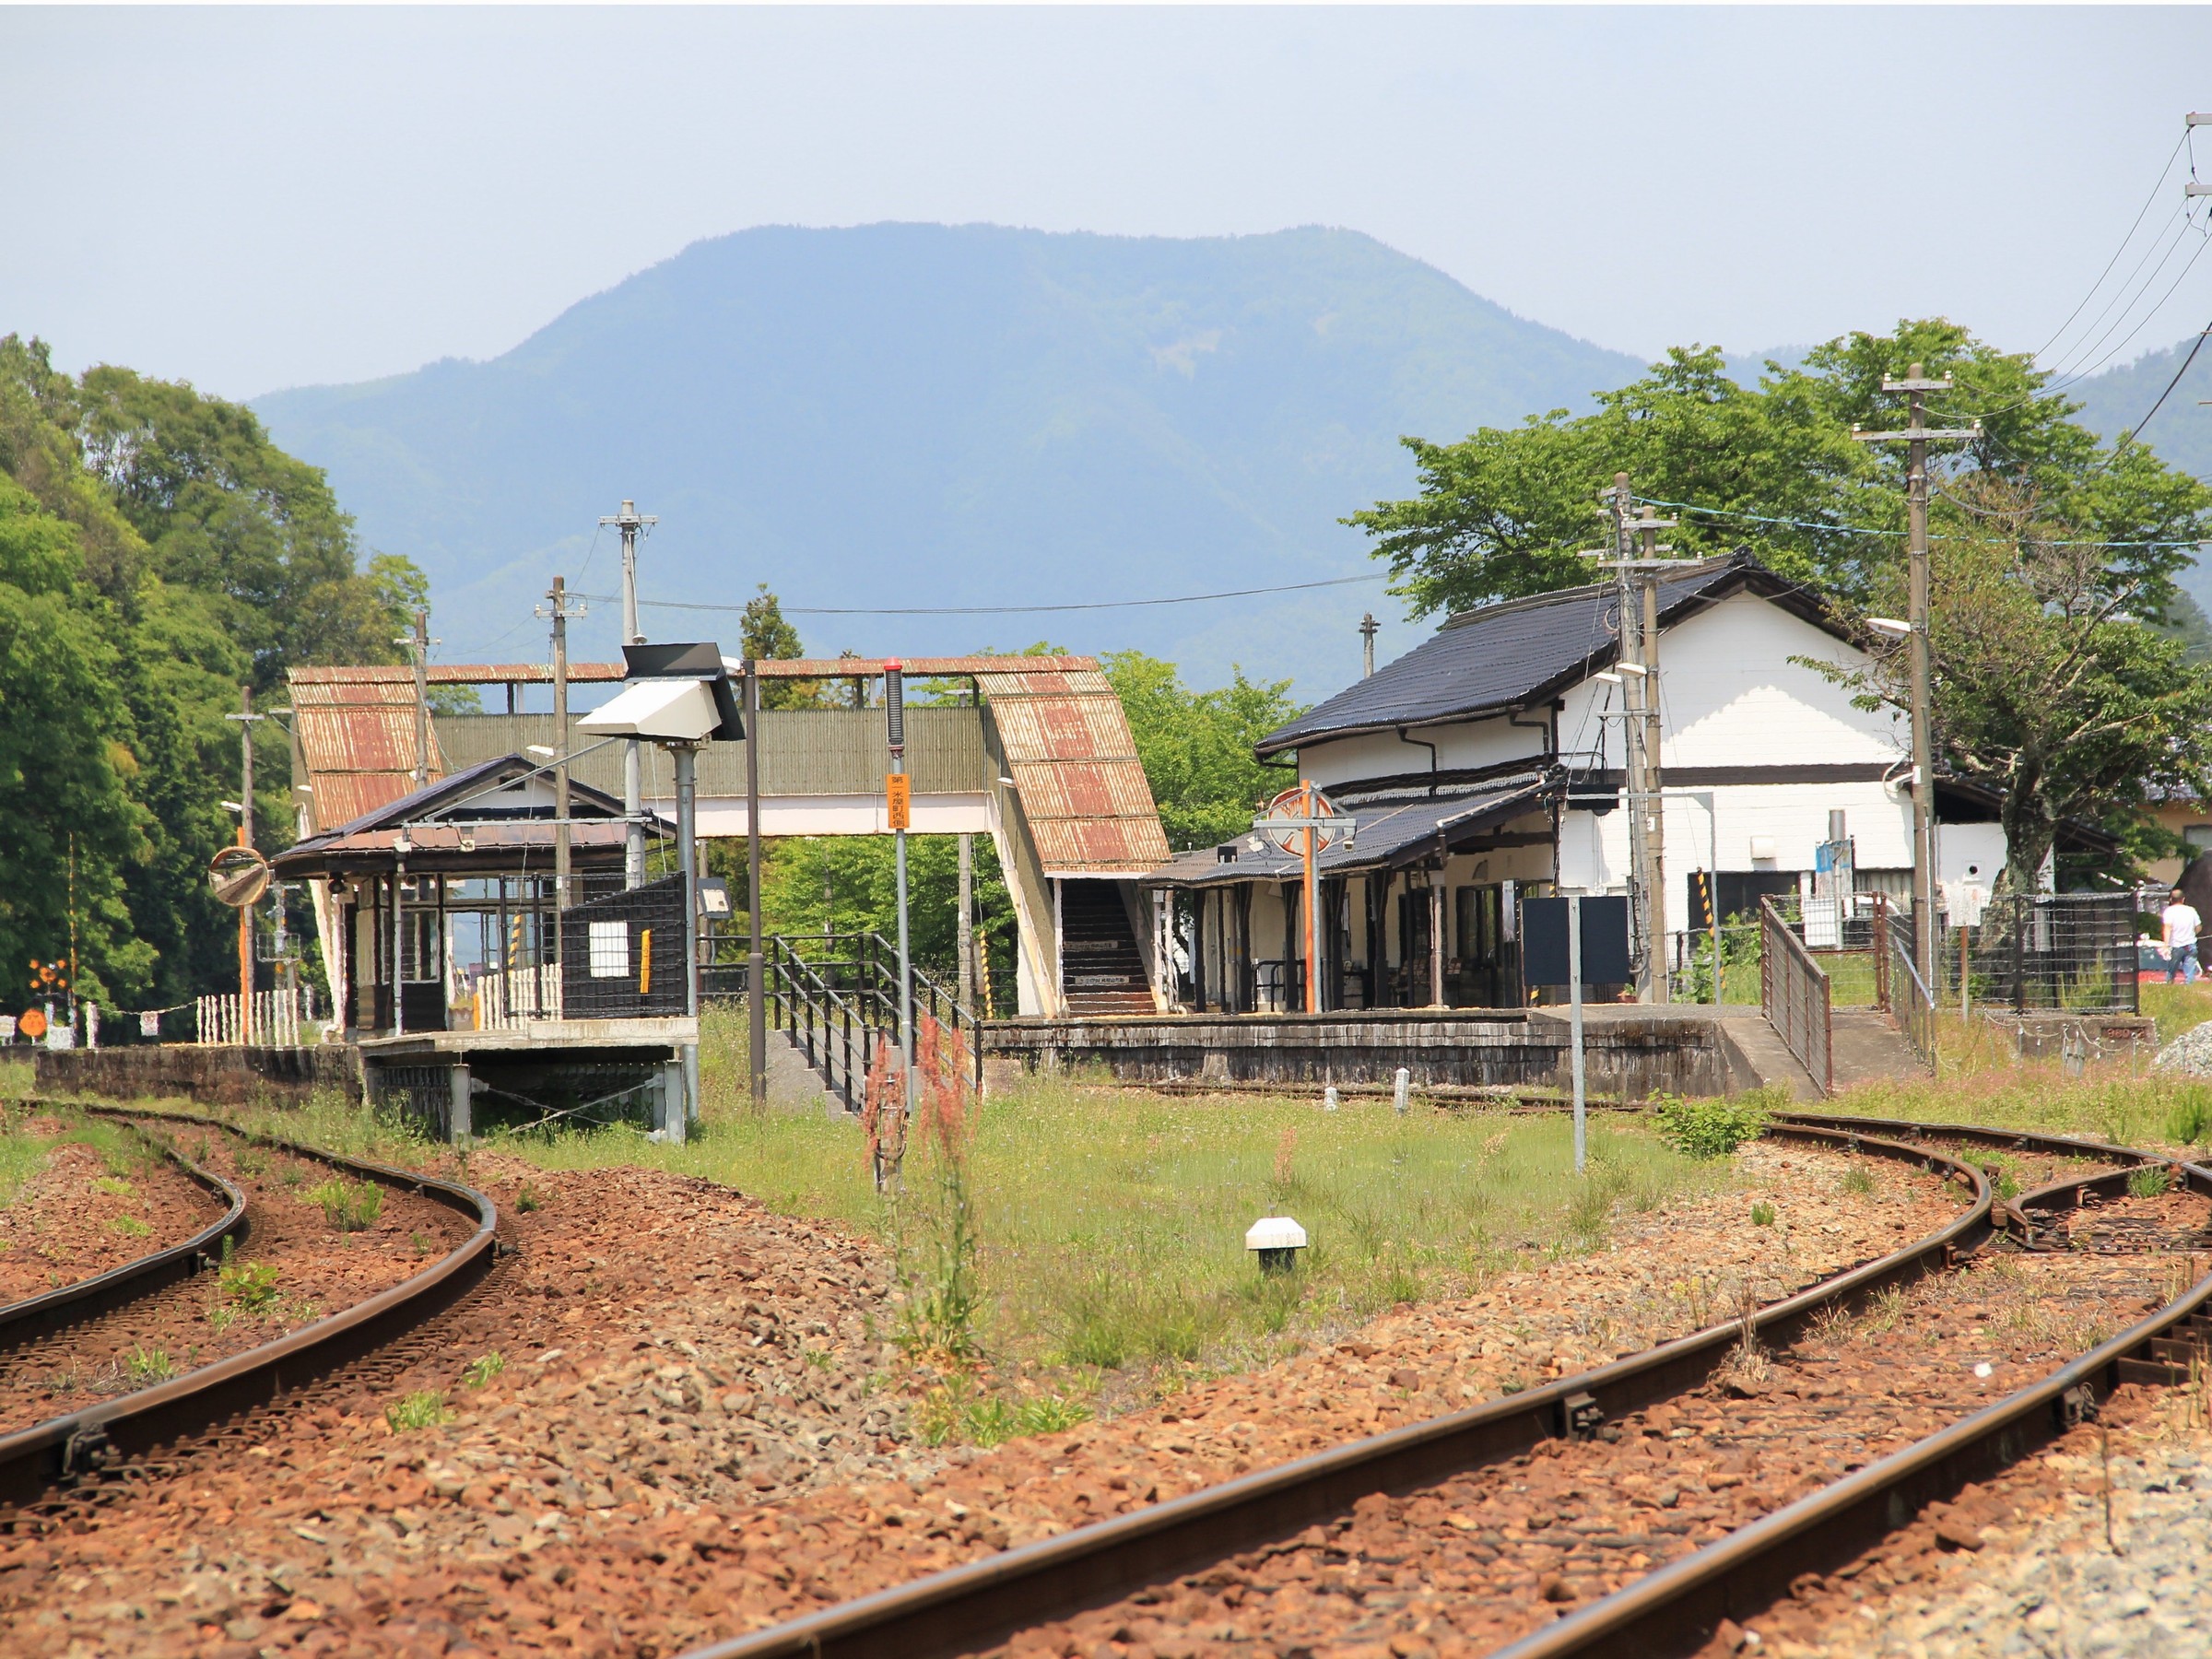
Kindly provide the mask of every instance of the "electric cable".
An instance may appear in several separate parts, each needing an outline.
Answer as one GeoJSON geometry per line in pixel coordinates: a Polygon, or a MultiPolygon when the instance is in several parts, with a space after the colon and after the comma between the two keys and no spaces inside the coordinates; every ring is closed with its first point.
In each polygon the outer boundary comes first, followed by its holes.
{"type": "MultiPolygon", "coordinates": [[[[873,607],[839,607],[782,606],[782,614],[814,616],[912,616],[1009,615],[1073,612],[1173,606],[1387,581],[1386,572],[1371,572],[1353,576],[1241,590],[1145,599],[1007,606],[873,607]]],[[[640,607],[735,613],[742,614],[746,607],[740,605],[639,599],[640,607]]],[[[606,603],[616,596],[584,594],[578,596],[606,603]]]]}

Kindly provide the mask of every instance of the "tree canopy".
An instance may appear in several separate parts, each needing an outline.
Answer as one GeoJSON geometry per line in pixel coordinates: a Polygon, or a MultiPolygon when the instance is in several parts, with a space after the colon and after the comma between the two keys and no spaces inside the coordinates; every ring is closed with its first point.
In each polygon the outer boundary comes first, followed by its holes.
{"type": "MultiPolygon", "coordinates": [[[[1916,363],[1955,389],[1928,396],[1931,425],[1980,428],[1979,437],[1931,446],[1936,726],[1940,752],[1954,770],[2006,790],[2006,830],[2030,877],[2065,816],[2139,829],[2147,787],[2199,787],[2207,704],[2189,659],[2205,620],[2173,581],[2212,530],[2212,490],[2125,435],[2110,446],[2072,418],[2078,410],[2025,355],[2002,353],[1948,321],[1923,320],[1827,341],[1793,368],[1771,361],[1755,387],[1732,380],[1715,348],[1677,349],[1583,417],[1559,411],[1445,443],[1406,438],[1418,461],[1421,493],[1352,514],[1418,615],[1587,582],[1592,567],[1577,555],[1603,540],[1596,494],[1624,470],[1635,493],[1679,523],[1665,538],[1685,557],[1742,547],[1850,611],[1903,613],[1907,445],[1854,441],[1853,428],[1892,432],[1906,424],[1903,399],[1880,388],[1916,363]]],[[[1886,661],[1862,681],[1869,694],[1902,705],[1904,688],[1886,661]]]]}
{"type": "MultiPolygon", "coordinates": [[[[392,641],[422,582],[406,559],[363,557],[321,473],[276,449],[248,409],[110,366],[74,378],[54,370],[42,342],[0,338],[0,961],[76,957],[79,990],[104,1002],[165,1006],[235,983],[234,918],[206,891],[205,864],[235,832],[224,797],[236,798],[241,757],[235,712],[242,685],[275,692],[294,663],[394,661],[392,641]]],[[[268,848],[289,840],[288,746],[272,721],[256,729],[256,823],[268,848]]]]}

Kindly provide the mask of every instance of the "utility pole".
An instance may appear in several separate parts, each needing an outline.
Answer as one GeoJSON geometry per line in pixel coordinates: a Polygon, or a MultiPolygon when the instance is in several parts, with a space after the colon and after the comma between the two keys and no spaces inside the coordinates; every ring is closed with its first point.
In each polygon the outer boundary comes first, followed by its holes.
{"type": "Polygon", "coordinates": [[[1380,626],[1371,612],[1364,615],[1359,629],[1363,641],[1363,677],[1371,677],[1375,671],[1375,650],[1374,641],[1380,626]]]}
{"type": "Polygon", "coordinates": [[[1609,489],[1601,490],[1599,512],[1611,521],[1611,547],[1583,554],[1616,571],[1619,646],[1617,662],[1624,694],[1623,743],[1630,849],[1632,910],[1640,948],[1637,958],[1637,989],[1640,1001],[1663,1004],[1670,1000],[1665,958],[1667,938],[1664,853],[1664,804],[1659,782],[1659,749],[1662,709],[1657,680],[1657,572],[1677,561],[1661,557],[1672,550],[1656,543],[1655,533],[1678,522],[1653,519],[1649,509],[1634,515],[1630,475],[1621,471],[1609,489]]]}
{"type": "MultiPolygon", "coordinates": [[[[615,525],[620,532],[622,546],[623,644],[632,645],[645,642],[639,625],[636,583],[636,546],[640,528],[657,524],[657,515],[640,515],[633,501],[625,499],[617,515],[601,516],[599,525],[615,525]]],[[[625,888],[634,888],[643,884],[644,838],[642,819],[642,745],[634,738],[626,744],[624,756],[625,855],[625,888]]]]}
{"type": "Polygon", "coordinates": [[[1656,519],[1653,509],[1645,505],[1635,525],[1642,546],[1638,565],[1641,593],[1641,659],[1645,672],[1641,683],[1645,732],[1643,752],[1645,795],[1638,809],[1646,818],[1646,847],[1650,884],[1647,910],[1651,940],[1659,959],[1650,969],[1650,1001],[1663,1005],[1672,1000],[1665,954],[1670,935],[1667,922],[1663,772],[1658,583],[1664,548],[1657,543],[1657,532],[1679,523],[1656,519]]]}
{"type": "Polygon", "coordinates": [[[764,1109],[767,1100],[767,1006],[761,893],[762,831],[760,823],[759,752],[762,743],[759,661],[748,658],[745,665],[745,740],[747,751],[748,942],[747,991],[748,1020],[748,1065],[751,1100],[756,1109],[764,1109]]]}
{"type": "Polygon", "coordinates": [[[427,701],[427,652],[429,642],[427,633],[427,609],[418,607],[414,613],[413,631],[395,641],[408,649],[413,670],[415,701],[416,761],[412,774],[414,786],[419,789],[429,782],[429,726],[427,701]]]}
{"type": "Polygon", "coordinates": [[[1933,986],[1935,979],[1935,818],[1931,709],[1930,581],[1927,523],[1927,443],[1932,441],[1971,441],[1982,435],[1979,420],[1968,429],[1932,429],[1925,426],[1924,394],[1952,390],[1952,379],[1926,377],[1924,364],[1914,362],[1902,380],[1884,376],[1882,391],[1908,395],[1909,426],[1898,431],[1866,431],[1854,422],[1851,436],[1861,442],[1905,441],[1908,447],[1908,500],[1910,715],[1913,769],[1914,958],[1924,981],[1933,986]]]}
{"type": "Polygon", "coordinates": [[[911,784],[905,781],[902,665],[896,659],[884,665],[890,774],[887,782],[887,812],[894,835],[900,1005],[900,1041],[902,1078],[902,1112],[911,1125],[915,1109],[914,1048],[910,942],[907,848],[911,784]]]}
{"type": "Polygon", "coordinates": [[[976,993],[976,959],[974,931],[973,860],[973,835],[964,831],[958,838],[958,894],[959,912],[957,947],[960,1000],[972,1010],[981,1005],[976,993]]]}
{"type": "Polygon", "coordinates": [[[535,615],[551,619],[552,676],[555,731],[555,912],[551,958],[557,966],[561,959],[559,913],[570,905],[571,852],[569,762],[571,745],[568,709],[568,665],[567,625],[570,620],[585,613],[581,602],[572,606],[562,575],[553,577],[547,606],[537,606],[535,615]]]}
{"type": "MultiPolygon", "coordinates": [[[[238,831],[238,845],[252,849],[255,832],[253,801],[253,724],[265,716],[254,714],[251,685],[241,688],[241,712],[226,717],[241,724],[241,812],[238,831]]],[[[241,1006],[240,1016],[241,1042],[249,1045],[253,1042],[253,988],[252,906],[241,905],[238,913],[238,948],[241,1006]]],[[[74,988],[75,956],[72,952],[72,983],[74,988]]]]}

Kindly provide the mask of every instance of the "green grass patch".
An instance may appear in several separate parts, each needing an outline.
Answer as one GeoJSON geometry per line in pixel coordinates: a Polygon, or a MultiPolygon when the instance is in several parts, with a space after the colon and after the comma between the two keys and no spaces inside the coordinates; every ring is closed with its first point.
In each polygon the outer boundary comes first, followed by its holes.
{"type": "Polygon", "coordinates": [[[109,1218],[107,1223],[112,1230],[128,1237],[140,1238],[150,1236],[153,1230],[149,1223],[138,1218],[127,1215],[119,1215],[109,1218]]]}
{"type": "Polygon", "coordinates": [[[443,1391],[422,1390],[411,1393],[385,1406],[385,1415],[390,1428],[398,1432],[415,1431],[437,1427],[452,1420],[454,1415],[443,1391]]]}
{"type": "Polygon", "coordinates": [[[2212,980],[2204,980],[2195,984],[2148,982],[2139,987],[2140,1013],[2154,1019],[2159,1042],[2165,1044],[2184,1032],[2212,1019],[2212,980]]]}
{"type": "Polygon", "coordinates": [[[503,1353],[494,1350],[471,1360],[463,1370],[463,1383],[472,1390],[482,1389],[505,1372],[507,1365],[503,1353]]]}
{"type": "Polygon", "coordinates": [[[131,1383],[143,1387],[172,1379],[177,1373],[177,1368],[166,1349],[136,1347],[125,1358],[124,1368],[131,1383]]]}
{"type": "Polygon", "coordinates": [[[351,1181],[339,1176],[301,1193],[302,1201],[321,1207],[328,1224],[340,1232],[349,1233],[367,1230],[380,1218],[383,1196],[382,1187],[371,1181],[351,1181]]]}

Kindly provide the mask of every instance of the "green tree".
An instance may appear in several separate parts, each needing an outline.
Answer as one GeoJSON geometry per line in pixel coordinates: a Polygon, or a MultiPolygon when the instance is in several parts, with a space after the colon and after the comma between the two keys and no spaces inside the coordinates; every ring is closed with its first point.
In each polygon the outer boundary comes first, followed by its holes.
{"type": "MultiPolygon", "coordinates": [[[[803,659],[805,653],[798,629],[782,616],[779,597],[761,582],[755,596],[745,606],[740,629],[742,655],[749,661],[803,659]]],[[[763,711],[818,707],[824,700],[824,682],[813,679],[762,678],[759,701],[763,711]]]]}
{"type": "Polygon", "coordinates": [[[1132,650],[1110,654],[1101,659],[1108,679],[1120,696],[1171,846],[1179,851],[1222,841],[1249,830],[1255,808],[1295,780],[1285,769],[1265,766],[1253,758],[1259,738],[1304,712],[1289,696],[1290,681],[1254,683],[1235,668],[1230,686],[1201,693],[1184,686],[1174,665],[1132,650]]]}
{"type": "Polygon", "coordinates": [[[1380,503],[1345,521],[1366,531],[1418,615],[1588,582],[1591,567],[1575,555],[1599,542],[1596,492],[1625,469],[1639,495],[1698,506],[1666,539],[1684,554],[1714,553],[1750,544],[1771,568],[1861,604],[1900,559],[1905,519],[1903,446],[1854,442],[1853,425],[1885,430],[1900,423],[1899,399],[1880,393],[1882,377],[1901,375],[1913,361],[1958,382],[1931,412],[1950,425],[1982,420],[1982,439],[1942,456],[1932,522],[1937,535],[1970,532],[1974,517],[1964,481],[1987,475],[2035,491],[2044,515],[2082,539],[2145,544],[2110,549],[2107,561],[2140,582],[2139,612],[2161,618],[2187,547],[2212,528],[2212,490],[2132,442],[2112,450],[2071,418],[2080,406],[2048,390],[2030,358],[1996,350],[1942,320],[1901,323],[1890,335],[1845,335],[1813,350],[1798,369],[1771,364],[1756,388],[1731,380],[1717,348],[1674,349],[1642,379],[1598,397],[1597,410],[1578,418],[1557,410],[1512,429],[1484,429],[1453,444],[1408,437],[1422,488],[1414,499],[1380,503]]]}

